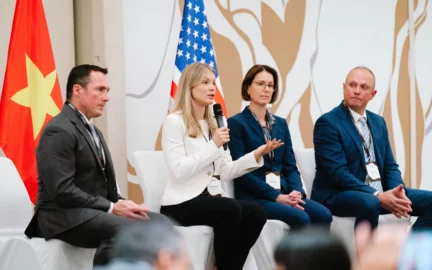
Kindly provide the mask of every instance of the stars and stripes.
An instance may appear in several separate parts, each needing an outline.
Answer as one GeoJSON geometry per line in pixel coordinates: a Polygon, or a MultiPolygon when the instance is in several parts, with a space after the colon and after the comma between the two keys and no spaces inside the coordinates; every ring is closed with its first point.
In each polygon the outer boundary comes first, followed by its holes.
{"type": "Polygon", "coordinates": [[[204,5],[203,0],[186,0],[185,2],[182,22],[176,55],[174,74],[170,96],[171,96],[170,109],[173,109],[174,102],[173,101],[175,97],[178,83],[181,73],[187,65],[196,62],[206,63],[214,69],[217,83],[215,102],[220,103],[226,116],[226,109],[220,85],[219,76],[212,42],[208,25],[206,11],[204,5]]]}

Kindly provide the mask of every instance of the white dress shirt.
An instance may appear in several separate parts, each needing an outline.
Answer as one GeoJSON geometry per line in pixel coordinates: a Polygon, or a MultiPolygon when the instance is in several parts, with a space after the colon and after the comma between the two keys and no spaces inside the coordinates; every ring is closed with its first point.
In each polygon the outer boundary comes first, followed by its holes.
{"type": "MultiPolygon", "coordinates": [[[[78,111],[83,117],[86,121],[88,125],[93,125],[92,121],[86,117],[83,113],[78,110],[78,111]]],[[[114,203],[111,202],[110,208],[108,209],[108,213],[111,214],[114,206],[114,203]]],[[[101,143],[100,147],[101,151],[102,154],[104,159],[105,159],[105,155],[102,145],[101,141],[100,143],[101,143]]],[[[93,139],[94,143],[97,143],[94,140],[93,135],[87,130],[91,138],[93,139]]]]}
{"type": "MultiPolygon", "coordinates": [[[[367,122],[367,118],[366,109],[363,115],[361,115],[350,108],[349,109],[353,118],[355,124],[357,128],[357,130],[361,130],[362,127],[360,121],[358,120],[362,117],[364,117],[367,122]]],[[[376,196],[379,192],[380,191],[375,191],[377,192],[372,193],[376,196]]],[[[371,140],[373,141],[372,132],[370,135],[371,140]]]]}

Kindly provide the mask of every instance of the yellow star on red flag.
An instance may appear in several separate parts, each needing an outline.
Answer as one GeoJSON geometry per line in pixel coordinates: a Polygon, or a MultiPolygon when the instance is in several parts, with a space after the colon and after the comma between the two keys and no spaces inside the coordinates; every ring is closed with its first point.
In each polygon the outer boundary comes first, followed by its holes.
{"type": "Polygon", "coordinates": [[[14,94],[11,99],[18,104],[30,108],[31,110],[33,129],[33,133],[34,139],[36,139],[43,126],[47,114],[53,117],[59,113],[60,111],[56,104],[51,96],[51,93],[54,87],[56,80],[56,70],[51,71],[45,78],[39,69],[26,53],[26,66],[28,86],[14,94]]]}
{"type": "Polygon", "coordinates": [[[44,127],[54,116],[58,114],[63,103],[47,24],[42,0],[16,0],[14,17],[11,32],[3,88],[0,101],[0,147],[8,159],[12,160],[26,187],[32,202],[36,202],[38,187],[35,151],[41,134],[44,127]]]}

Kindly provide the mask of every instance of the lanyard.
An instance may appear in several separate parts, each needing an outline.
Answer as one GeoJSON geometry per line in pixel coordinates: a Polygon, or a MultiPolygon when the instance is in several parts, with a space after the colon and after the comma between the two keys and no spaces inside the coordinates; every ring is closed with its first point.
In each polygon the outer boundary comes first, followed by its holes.
{"type": "MultiPolygon", "coordinates": [[[[363,137],[360,130],[358,128],[355,122],[351,112],[347,106],[347,108],[348,112],[352,121],[358,132],[362,141],[362,143],[364,150],[366,153],[368,161],[370,160],[371,156],[369,150],[370,145],[371,146],[372,146],[371,139],[372,141],[372,136],[369,136],[369,139],[370,143],[368,148],[366,145],[366,142],[363,137]]],[[[366,124],[369,129],[369,133],[370,131],[369,122],[368,122],[366,118],[366,124]]]]}
{"type": "MultiPolygon", "coordinates": [[[[271,136],[272,124],[271,126],[268,120],[267,122],[267,112],[266,114],[265,127],[261,126],[261,124],[256,115],[251,111],[252,114],[258,123],[263,132],[263,137],[264,135],[265,140],[272,140],[271,136]],[[265,129],[267,130],[264,130],[265,129]]],[[[274,155],[274,151],[272,150],[269,154],[269,158],[271,163],[273,163],[274,155]]]]}
{"type": "MultiPolygon", "coordinates": [[[[95,140],[97,139],[95,138],[93,138],[93,133],[87,121],[84,117],[77,109],[73,104],[68,101],[66,101],[66,104],[73,109],[73,110],[76,114],[82,121],[85,127],[90,134],[93,140],[97,150],[100,161],[102,165],[102,167],[105,171],[105,166],[106,166],[101,147],[101,142],[99,138],[100,145],[98,147],[98,145],[95,140]]],[[[95,135],[98,136],[96,132],[95,131],[95,135]]]]}
{"type": "MultiPolygon", "coordinates": [[[[257,121],[259,125],[263,131],[264,138],[265,137],[269,137],[267,138],[266,139],[270,141],[272,140],[271,135],[272,126],[266,121],[266,125],[265,127],[261,126],[261,124],[257,119],[257,121]],[[266,131],[263,130],[266,129],[266,131]],[[267,135],[268,133],[268,136],[267,135]]],[[[269,152],[269,158],[271,163],[273,163],[274,156],[274,152],[273,150],[269,152]]]]}
{"type": "MultiPolygon", "coordinates": [[[[209,137],[208,141],[204,134],[202,134],[204,138],[207,143],[211,140],[212,140],[212,136],[211,129],[209,129],[209,137]]],[[[215,166],[214,162],[212,162],[213,172],[213,177],[215,173],[215,166]]]]}

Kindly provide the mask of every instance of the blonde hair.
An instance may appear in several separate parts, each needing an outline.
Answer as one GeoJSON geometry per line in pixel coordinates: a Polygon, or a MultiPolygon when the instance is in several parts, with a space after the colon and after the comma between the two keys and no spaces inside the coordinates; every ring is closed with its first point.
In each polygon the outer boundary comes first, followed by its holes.
{"type": "MultiPolygon", "coordinates": [[[[192,88],[200,84],[204,76],[207,71],[215,72],[209,65],[197,62],[187,66],[183,71],[180,78],[178,87],[176,95],[175,106],[173,113],[178,111],[182,112],[185,125],[187,133],[190,137],[195,138],[203,133],[200,125],[193,115],[192,110],[193,99],[192,98],[192,88]]],[[[210,129],[213,130],[217,129],[216,123],[208,105],[205,109],[204,117],[210,129]]]]}

